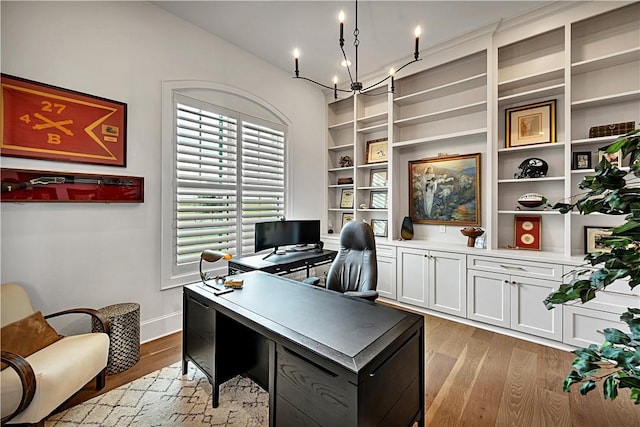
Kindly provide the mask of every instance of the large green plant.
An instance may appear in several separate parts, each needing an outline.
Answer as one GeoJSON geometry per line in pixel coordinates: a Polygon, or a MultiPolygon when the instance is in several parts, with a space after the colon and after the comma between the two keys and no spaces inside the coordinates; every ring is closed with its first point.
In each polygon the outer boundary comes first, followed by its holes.
{"type": "MultiPolygon", "coordinates": [[[[612,215],[626,215],[624,224],[611,229],[611,235],[601,239],[600,243],[610,248],[611,252],[598,252],[585,255],[585,265],[573,272],[578,278],[560,287],[558,291],[552,293],[543,301],[548,309],[552,309],[555,305],[579,299],[583,303],[595,298],[597,294],[616,280],[627,280],[632,289],[640,284],[640,130],[633,130],[607,146],[606,153],[614,153],[622,149],[622,159],[629,158],[630,169],[620,169],[604,159],[595,166],[595,176],[586,176],[578,186],[586,192],[577,196],[577,201],[570,203],[557,203],[554,208],[565,214],[576,208],[582,215],[595,212],[612,215]],[[594,271],[590,266],[599,268],[594,271]]],[[[596,388],[596,383],[601,381],[605,398],[615,399],[620,388],[630,388],[630,398],[640,405],[640,309],[630,308],[619,318],[629,326],[629,333],[612,328],[604,329],[604,343],[574,350],[575,358],[570,372],[563,383],[564,391],[569,392],[572,385],[580,383],[580,393],[584,395],[596,388]]]]}

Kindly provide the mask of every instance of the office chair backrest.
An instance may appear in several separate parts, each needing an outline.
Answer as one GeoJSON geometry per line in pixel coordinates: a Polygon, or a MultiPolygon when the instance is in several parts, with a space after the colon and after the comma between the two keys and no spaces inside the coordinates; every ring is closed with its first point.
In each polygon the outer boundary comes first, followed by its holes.
{"type": "MultiPolygon", "coordinates": [[[[377,287],[377,264],[375,238],[371,227],[365,222],[350,221],[343,227],[340,236],[340,249],[328,272],[326,282],[326,288],[344,293],[348,292],[355,297],[357,292],[375,291],[377,287]]],[[[368,296],[362,296],[369,299],[373,299],[368,296]]]]}

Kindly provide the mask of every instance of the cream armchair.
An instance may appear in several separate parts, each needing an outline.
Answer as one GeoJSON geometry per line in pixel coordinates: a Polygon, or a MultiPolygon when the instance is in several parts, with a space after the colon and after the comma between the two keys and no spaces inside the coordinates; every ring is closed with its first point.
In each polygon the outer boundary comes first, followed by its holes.
{"type": "MultiPolygon", "coordinates": [[[[0,395],[2,424],[20,424],[24,423],[44,425],[44,419],[69,398],[95,377],[96,389],[102,389],[105,383],[109,346],[109,323],[97,310],[81,308],[54,313],[43,318],[49,318],[72,313],[82,313],[91,315],[102,323],[104,333],[89,333],[64,337],[26,357],[22,357],[6,351],[3,344],[1,359],[8,367],[0,372],[0,395]]],[[[9,325],[33,315],[34,311],[28,296],[21,286],[14,284],[2,284],[0,288],[0,326],[4,328],[9,325]]]]}

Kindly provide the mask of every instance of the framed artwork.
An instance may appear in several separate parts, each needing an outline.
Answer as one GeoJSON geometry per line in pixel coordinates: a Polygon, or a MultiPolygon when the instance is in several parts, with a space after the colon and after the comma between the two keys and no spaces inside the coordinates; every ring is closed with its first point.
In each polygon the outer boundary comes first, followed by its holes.
{"type": "Polygon", "coordinates": [[[512,108],[505,109],[505,119],[506,127],[505,134],[506,148],[536,144],[552,143],[556,142],[556,99],[512,108]]]}
{"type": "Polygon", "coordinates": [[[409,162],[409,207],[410,217],[413,223],[476,226],[481,226],[481,212],[480,153],[464,155],[443,156],[412,161],[409,162]]]}
{"type": "Polygon", "coordinates": [[[369,164],[387,162],[388,160],[388,142],[386,138],[381,139],[373,140],[366,142],[366,163],[369,164]]]}
{"type": "Polygon", "coordinates": [[[386,191],[370,191],[370,201],[369,208],[374,209],[385,209],[388,207],[387,200],[388,199],[386,191]]]}
{"type": "Polygon", "coordinates": [[[140,177],[64,172],[2,168],[0,173],[1,179],[0,201],[5,202],[74,202],[115,203],[142,203],[144,199],[144,178],[140,177]]]}
{"type": "Polygon", "coordinates": [[[611,230],[607,228],[588,226],[584,226],[584,249],[586,254],[597,252],[611,252],[611,248],[607,246],[600,243],[600,239],[607,236],[611,235],[611,230]]]}
{"type": "Polygon", "coordinates": [[[347,213],[343,213],[342,218],[342,226],[351,221],[353,221],[354,217],[353,214],[347,213]]]}
{"type": "Polygon", "coordinates": [[[370,187],[387,187],[387,169],[375,169],[371,170],[370,177],[370,187]]]}
{"type": "Polygon", "coordinates": [[[36,159],[96,164],[126,167],[127,105],[128,104],[3,74],[1,78],[2,117],[0,123],[0,155],[36,159]]]}
{"type": "Polygon", "coordinates": [[[376,219],[372,219],[371,222],[371,226],[373,230],[374,236],[382,237],[386,237],[388,234],[388,221],[386,220],[376,219]]]}
{"type": "Polygon", "coordinates": [[[518,249],[541,250],[541,216],[526,216],[516,215],[514,222],[515,231],[514,236],[514,247],[518,249]]]}
{"type": "Polygon", "coordinates": [[[603,158],[607,159],[612,166],[621,167],[622,151],[623,150],[620,150],[614,153],[606,153],[606,151],[602,149],[598,151],[598,164],[603,158]]]}
{"type": "Polygon", "coordinates": [[[579,152],[573,152],[573,157],[572,168],[575,170],[588,169],[592,169],[591,158],[591,152],[587,151],[583,151],[579,152]]]}
{"type": "Polygon", "coordinates": [[[343,189],[341,194],[340,207],[341,208],[353,208],[354,198],[354,193],[353,189],[343,189]]]}

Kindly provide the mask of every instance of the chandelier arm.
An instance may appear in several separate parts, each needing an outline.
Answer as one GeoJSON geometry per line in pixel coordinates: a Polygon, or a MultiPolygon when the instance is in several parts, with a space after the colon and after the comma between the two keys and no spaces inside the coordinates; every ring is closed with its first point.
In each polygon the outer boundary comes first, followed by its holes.
{"type": "Polygon", "coordinates": [[[341,49],[345,63],[345,65],[347,69],[350,81],[350,83],[353,83],[354,81],[352,77],[351,72],[349,65],[349,60],[348,62],[346,54],[342,45],[341,48],[341,49]]]}
{"type": "Polygon", "coordinates": [[[305,80],[313,83],[325,88],[329,89],[333,91],[335,90],[341,92],[353,93],[352,92],[352,90],[336,89],[338,88],[328,86],[324,84],[318,82],[309,78],[308,78],[301,76],[294,76],[291,78],[305,80]]]}

